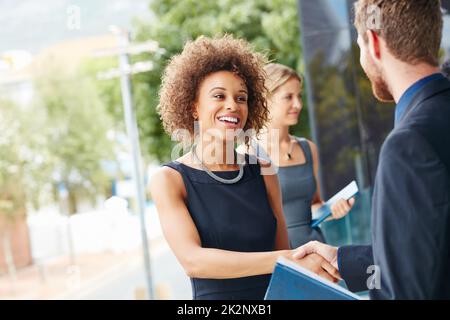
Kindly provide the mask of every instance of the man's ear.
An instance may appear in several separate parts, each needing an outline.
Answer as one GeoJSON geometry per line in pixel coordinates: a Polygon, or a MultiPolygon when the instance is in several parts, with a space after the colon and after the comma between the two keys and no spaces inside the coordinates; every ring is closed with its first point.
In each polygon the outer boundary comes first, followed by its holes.
{"type": "Polygon", "coordinates": [[[366,33],[368,40],[368,50],[374,62],[375,61],[379,61],[381,57],[381,40],[379,36],[375,31],[371,30],[367,30],[366,33]]]}

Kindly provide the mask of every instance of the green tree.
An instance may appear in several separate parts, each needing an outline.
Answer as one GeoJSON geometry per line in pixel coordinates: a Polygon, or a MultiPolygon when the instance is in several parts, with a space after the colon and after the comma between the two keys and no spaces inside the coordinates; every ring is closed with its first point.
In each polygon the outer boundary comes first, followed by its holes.
{"type": "MultiPolygon", "coordinates": [[[[155,17],[150,21],[137,21],[135,41],[156,40],[165,51],[162,55],[144,54],[134,58],[137,60],[150,59],[154,61],[154,70],[145,74],[135,75],[133,82],[134,94],[142,145],[147,156],[151,156],[161,161],[168,161],[172,144],[169,137],[165,134],[156,110],[161,75],[165,66],[170,58],[181,51],[185,42],[201,35],[212,36],[228,33],[248,40],[254,45],[255,49],[266,53],[271,60],[288,65],[299,71],[301,58],[300,36],[298,24],[296,0],[254,0],[242,1],[234,0],[212,1],[180,0],[153,0],[149,6],[155,17]]],[[[295,134],[309,136],[309,126],[306,120],[308,118],[305,113],[302,117],[302,123],[294,130],[295,134]]]]}
{"type": "Polygon", "coordinates": [[[107,110],[104,100],[100,99],[95,83],[89,78],[79,72],[72,74],[63,73],[64,68],[53,62],[42,70],[46,70],[37,77],[36,88],[38,99],[38,105],[46,111],[49,131],[48,140],[48,149],[53,158],[53,173],[52,180],[56,188],[56,183],[63,183],[68,192],[68,210],[71,214],[77,212],[78,198],[88,198],[94,202],[96,194],[104,194],[109,184],[109,178],[104,168],[103,164],[114,159],[113,150],[114,142],[107,139],[107,131],[112,128],[111,110],[107,110]]]}
{"type": "Polygon", "coordinates": [[[46,147],[44,116],[42,112],[35,112],[6,100],[0,100],[0,225],[0,242],[4,253],[7,269],[13,281],[15,277],[15,265],[11,243],[11,232],[16,223],[25,219],[27,202],[37,206],[40,192],[49,174],[49,165],[43,160],[47,158],[46,147]]]}

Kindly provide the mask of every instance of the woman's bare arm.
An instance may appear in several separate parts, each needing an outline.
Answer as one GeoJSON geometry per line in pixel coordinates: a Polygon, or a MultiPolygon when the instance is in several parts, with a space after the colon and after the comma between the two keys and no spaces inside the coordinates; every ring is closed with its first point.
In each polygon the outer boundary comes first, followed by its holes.
{"type": "MultiPolygon", "coordinates": [[[[185,204],[186,192],[182,178],[178,172],[168,167],[162,167],[152,178],[150,190],[158,212],[164,236],[175,255],[185,270],[188,276],[198,278],[224,279],[267,274],[272,273],[275,264],[280,255],[292,260],[293,250],[282,250],[267,252],[255,252],[251,253],[230,251],[211,248],[202,248],[198,232],[185,204]]],[[[296,262],[331,281],[338,277],[338,272],[321,257],[317,255],[311,255],[296,262]]]]}
{"type": "Polygon", "coordinates": [[[324,204],[324,202],[322,198],[321,197],[321,190],[320,181],[318,175],[318,168],[319,164],[318,153],[317,148],[315,144],[308,140],[308,144],[309,144],[312,156],[313,164],[313,168],[314,176],[316,184],[316,191],[314,194],[311,207],[312,211],[314,211],[324,204]]]}
{"type": "Polygon", "coordinates": [[[286,224],[282,206],[282,196],[278,178],[276,174],[272,175],[264,175],[264,180],[266,187],[268,197],[272,210],[277,221],[277,225],[276,240],[275,246],[276,250],[283,250],[290,249],[286,224]]]}
{"type": "Polygon", "coordinates": [[[202,248],[199,234],[191,218],[184,201],[185,195],[185,188],[180,174],[172,169],[163,166],[153,177],[150,188],[159,216],[164,235],[169,245],[189,276],[199,278],[213,278],[220,279],[233,278],[271,273],[278,257],[283,256],[287,257],[293,255],[289,250],[266,252],[247,253],[208,248],[202,248]]]}

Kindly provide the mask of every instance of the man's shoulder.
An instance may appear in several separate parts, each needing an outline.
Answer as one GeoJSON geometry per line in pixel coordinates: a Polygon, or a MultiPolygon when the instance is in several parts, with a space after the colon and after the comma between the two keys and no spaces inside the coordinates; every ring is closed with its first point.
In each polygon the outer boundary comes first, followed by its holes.
{"type": "Polygon", "coordinates": [[[380,154],[380,161],[387,158],[399,158],[399,157],[407,159],[410,157],[410,161],[414,161],[414,157],[421,154],[428,154],[433,153],[430,142],[420,131],[413,127],[408,128],[394,129],[388,136],[381,147],[380,154]]]}
{"type": "Polygon", "coordinates": [[[445,116],[450,114],[450,89],[447,89],[436,94],[420,102],[416,111],[416,115],[428,115],[430,119],[437,119],[437,118],[445,120],[450,121],[449,117],[441,118],[441,116],[445,116]]]}
{"type": "Polygon", "coordinates": [[[450,165],[450,151],[448,147],[450,144],[450,89],[441,91],[417,104],[399,125],[396,129],[394,129],[385,141],[384,148],[394,152],[396,148],[409,150],[420,149],[424,152],[429,147],[445,162],[450,165]]]}
{"type": "Polygon", "coordinates": [[[413,106],[396,128],[389,134],[384,143],[384,147],[406,147],[413,143],[418,147],[423,143],[435,146],[442,145],[448,145],[450,136],[450,87],[446,86],[445,88],[430,95],[413,106]]]}
{"type": "Polygon", "coordinates": [[[450,130],[450,87],[431,95],[417,103],[405,117],[405,121],[402,121],[400,127],[417,127],[422,130],[431,129],[437,129],[443,131],[450,130]]]}
{"type": "Polygon", "coordinates": [[[400,147],[406,143],[409,143],[413,141],[421,142],[425,142],[423,136],[421,135],[420,131],[413,127],[405,127],[403,128],[395,129],[388,135],[383,144],[383,148],[400,147]]]}

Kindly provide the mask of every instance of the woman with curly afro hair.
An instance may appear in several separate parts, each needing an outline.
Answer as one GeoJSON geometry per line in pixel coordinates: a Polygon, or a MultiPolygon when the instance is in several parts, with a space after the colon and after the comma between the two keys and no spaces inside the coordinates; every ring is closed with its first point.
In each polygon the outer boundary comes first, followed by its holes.
{"type": "MultiPolygon", "coordinates": [[[[253,52],[246,41],[226,36],[214,39],[202,37],[186,44],[181,54],[173,57],[164,72],[160,92],[159,112],[166,131],[171,135],[181,132],[186,133],[180,138],[193,142],[191,151],[160,168],[152,178],[150,190],[157,209],[165,238],[191,280],[194,299],[263,299],[275,264],[279,256],[293,260],[294,251],[289,246],[286,226],[282,210],[280,190],[276,175],[261,175],[261,164],[247,154],[239,156],[235,150],[236,139],[245,130],[260,131],[267,120],[268,114],[265,97],[266,93],[264,65],[266,61],[263,55],[253,52]]],[[[295,262],[334,282],[339,276],[336,270],[320,256],[313,254],[295,262]]]]}

